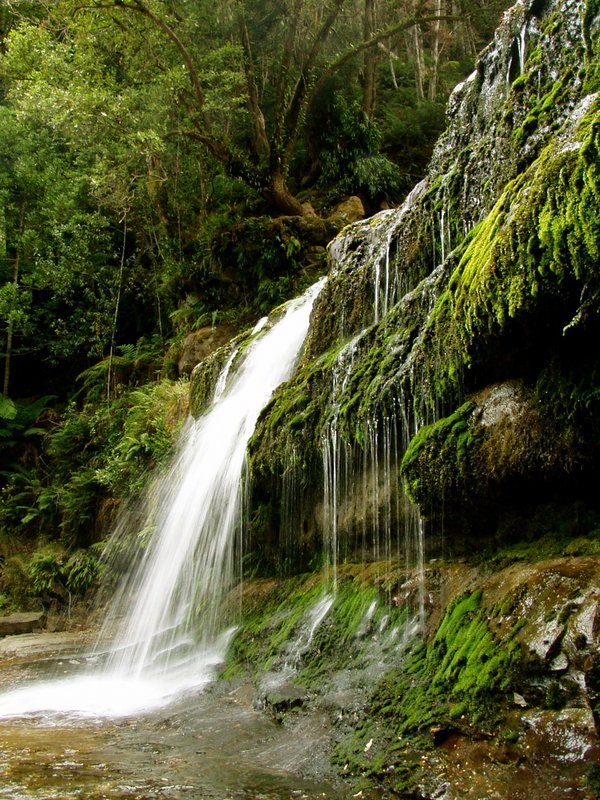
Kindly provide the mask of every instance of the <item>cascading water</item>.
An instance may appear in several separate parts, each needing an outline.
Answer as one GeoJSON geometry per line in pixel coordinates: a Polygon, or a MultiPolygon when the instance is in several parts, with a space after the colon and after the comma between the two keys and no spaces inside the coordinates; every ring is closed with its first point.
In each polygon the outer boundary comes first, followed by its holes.
{"type": "Polygon", "coordinates": [[[189,419],[182,434],[182,446],[168,477],[162,482],[156,503],[156,532],[138,568],[133,571],[110,614],[111,620],[126,616],[116,643],[101,672],[19,689],[0,698],[0,715],[9,716],[43,711],[114,716],[132,713],[165,703],[178,694],[201,686],[211,679],[214,666],[222,660],[229,637],[222,630],[221,608],[234,580],[234,557],[236,534],[240,531],[246,448],[261,411],[277,386],[290,376],[307,333],[313,303],[324,283],[324,278],[299,299],[290,303],[282,318],[269,329],[262,331],[240,355],[229,359],[218,382],[212,407],[198,420],[189,419]]]}
{"type": "Polygon", "coordinates": [[[358,342],[360,338],[360,334],[343,347],[332,367],[332,383],[331,394],[332,416],[322,436],[323,478],[323,525],[325,550],[330,562],[332,586],[335,592],[337,584],[338,544],[338,522],[339,502],[340,496],[346,496],[350,490],[352,459],[351,446],[340,437],[338,426],[340,398],[344,390],[352,368],[358,342]]]}
{"type": "MultiPolygon", "coordinates": [[[[400,477],[400,461],[409,441],[424,421],[406,411],[412,404],[406,397],[396,397],[394,410],[385,411],[377,405],[365,416],[360,445],[348,441],[341,430],[340,415],[342,407],[352,403],[356,384],[352,379],[355,368],[363,369],[362,358],[376,337],[398,323],[397,319],[390,323],[391,313],[411,290],[410,277],[402,268],[402,233],[410,215],[425,192],[427,185],[425,180],[416,186],[399,209],[382,213],[346,231],[330,247],[333,280],[339,275],[351,275],[353,269],[370,271],[370,279],[364,283],[373,287],[372,315],[365,314],[365,326],[340,348],[331,366],[330,412],[321,434],[321,447],[323,471],[323,504],[322,525],[325,562],[330,566],[332,589],[336,591],[338,566],[343,559],[347,523],[356,524],[350,535],[356,536],[357,522],[362,522],[362,559],[387,565],[403,561],[417,574],[417,627],[424,616],[424,554],[423,527],[418,510],[406,498],[400,477]],[[356,258],[357,245],[361,252],[360,260],[356,258]]],[[[441,256],[443,261],[451,250],[450,232],[443,206],[440,219],[441,256]]],[[[343,338],[349,334],[342,319],[338,335],[343,338]]],[[[439,262],[440,253],[435,252],[436,266],[439,262]]]]}

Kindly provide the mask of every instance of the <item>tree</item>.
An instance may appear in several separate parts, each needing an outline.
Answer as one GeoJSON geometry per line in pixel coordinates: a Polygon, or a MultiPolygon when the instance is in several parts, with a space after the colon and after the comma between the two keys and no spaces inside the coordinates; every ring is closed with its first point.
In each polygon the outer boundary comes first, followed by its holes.
{"type": "MultiPolygon", "coordinates": [[[[63,15],[76,11],[78,15],[103,12],[114,26],[145,37],[152,28],[171,44],[172,53],[186,73],[187,87],[177,83],[170,96],[184,112],[176,132],[201,144],[228,173],[240,178],[256,190],[279,212],[301,215],[308,212],[289,187],[290,172],[297,149],[297,144],[318,93],[337,72],[363,54],[370,81],[373,76],[373,54],[382,40],[399,31],[414,29],[418,21],[426,21],[421,2],[383,29],[374,30],[373,0],[365,0],[363,33],[357,32],[352,0],[288,0],[284,3],[239,1],[220,4],[218,9],[202,0],[182,4],[172,0],[92,0],[84,7],[75,0],[58,4],[63,15]],[[126,19],[134,15],[148,24],[135,29],[126,19]]],[[[365,92],[365,102],[371,110],[374,89],[365,92]]],[[[164,62],[161,69],[174,69],[164,62]]]]}
{"type": "Polygon", "coordinates": [[[155,68],[153,42],[146,49],[125,29],[107,25],[104,14],[79,16],[76,24],[57,15],[55,6],[44,25],[25,22],[8,33],[5,52],[0,59],[0,73],[5,99],[0,109],[0,327],[5,334],[3,390],[7,391],[12,359],[69,364],[71,373],[85,369],[91,359],[102,358],[113,345],[162,330],[165,299],[165,266],[182,257],[185,236],[196,237],[201,201],[195,177],[202,166],[191,142],[170,135],[174,118],[165,100],[168,92],[186,81],[180,64],[168,70],[155,68]],[[115,340],[117,316],[121,334],[115,340]]]}
{"type": "Polygon", "coordinates": [[[5,332],[3,394],[8,396],[13,358],[26,353],[31,365],[33,356],[56,361],[101,353],[107,334],[107,322],[113,300],[111,238],[106,219],[82,204],[81,191],[86,179],[81,170],[69,163],[65,153],[43,127],[35,129],[16,119],[13,113],[5,107],[0,109],[0,196],[4,225],[4,239],[0,261],[0,322],[5,332]]]}

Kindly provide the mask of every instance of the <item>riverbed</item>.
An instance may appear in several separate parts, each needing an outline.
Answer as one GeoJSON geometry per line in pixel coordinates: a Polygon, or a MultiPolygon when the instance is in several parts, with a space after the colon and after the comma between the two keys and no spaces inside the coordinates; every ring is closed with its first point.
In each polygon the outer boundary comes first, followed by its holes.
{"type": "MultiPolygon", "coordinates": [[[[0,719],[0,798],[58,800],[81,798],[88,800],[145,800],[149,798],[192,798],[196,800],[340,800],[348,795],[348,790],[334,784],[327,761],[328,721],[317,715],[299,717],[284,726],[253,706],[254,688],[216,682],[146,713],[114,719],[43,712],[0,719]]],[[[0,687],[3,693],[26,682],[36,685],[50,677],[75,681],[89,658],[81,654],[82,642],[69,634],[44,639],[35,637],[5,637],[0,648],[0,687]]]]}

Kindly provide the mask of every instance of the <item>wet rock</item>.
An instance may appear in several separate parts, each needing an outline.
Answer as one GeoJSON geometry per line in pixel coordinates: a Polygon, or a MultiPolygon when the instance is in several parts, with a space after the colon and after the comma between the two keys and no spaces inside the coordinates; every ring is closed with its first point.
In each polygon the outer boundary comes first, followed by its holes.
{"type": "Polygon", "coordinates": [[[31,613],[14,613],[7,616],[0,617],[0,636],[4,636],[16,634],[26,634],[41,630],[46,626],[46,616],[44,612],[33,612],[31,613]]]}
{"type": "Polygon", "coordinates": [[[507,419],[515,420],[524,413],[527,402],[527,396],[524,386],[520,381],[513,380],[488,387],[474,398],[477,404],[477,409],[474,413],[474,421],[484,428],[490,428],[507,419]]]}
{"type": "Polygon", "coordinates": [[[550,662],[550,670],[554,672],[563,672],[567,670],[569,666],[569,661],[566,655],[562,651],[550,662]]]}
{"type": "Polygon", "coordinates": [[[301,708],[306,702],[306,693],[292,683],[285,683],[267,691],[263,698],[264,706],[276,719],[280,719],[288,712],[293,709],[301,708]]]}
{"type": "Polygon", "coordinates": [[[582,604],[579,610],[571,620],[571,625],[574,635],[574,639],[575,643],[579,642],[579,647],[584,643],[595,641],[600,635],[600,595],[593,591],[582,604]]]}
{"type": "Polygon", "coordinates": [[[526,729],[523,739],[525,748],[530,750],[534,759],[541,759],[565,764],[584,763],[593,763],[592,758],[600,756],[600,745],[592,713],[587,708],[566,708],[558,712],[552,711],[533,711],[523,714],[522,721],[526,729]]]}
{"type": "Polygon", "coordinates": [[[547,622],[540,620],[535,620],[532,624],[531,628],[525,640],[528,649],[543,661],[547,661],[556,650],[564,634],[565,630],[564,626],[559,623],[555,620],[551,620],[547,622]]]}
{"type": "Polygon", "coordinates": [[[520,694],[516,692],[513,695],[513,700],[514,704],[522,708],[526,708],[528,705],[524,697],[520,694]]]}

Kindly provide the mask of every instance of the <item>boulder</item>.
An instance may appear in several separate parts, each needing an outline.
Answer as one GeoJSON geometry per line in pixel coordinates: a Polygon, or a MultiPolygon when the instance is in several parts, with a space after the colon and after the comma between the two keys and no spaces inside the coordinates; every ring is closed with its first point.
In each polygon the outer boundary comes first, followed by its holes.
{"type": "Polygon", "coordinates": [[[44,612],[32,612],[30,613],[15,613],[5,616],[0,617],[0,636],[4,636],[16,634],[26,634],[41,630],[46,626],[46,616],[44,612]]]}
{"type": "Polygon", "coordinates": [[[365,218],[366,212],[361,199],[357,196],[352,196],[347,199],[336,206],[331,215],[331,219],[340,219],[345,224],[349,224],[365,218]]]}
{"type": "Polygon", "coordinates": [[[177,366],[180,375],[189,375],[195,366],[228,341],[235,335],[235,330],[231,325],[222,324],[214,326],[202,328],[187,335],[182,343],[177,366]]]}

